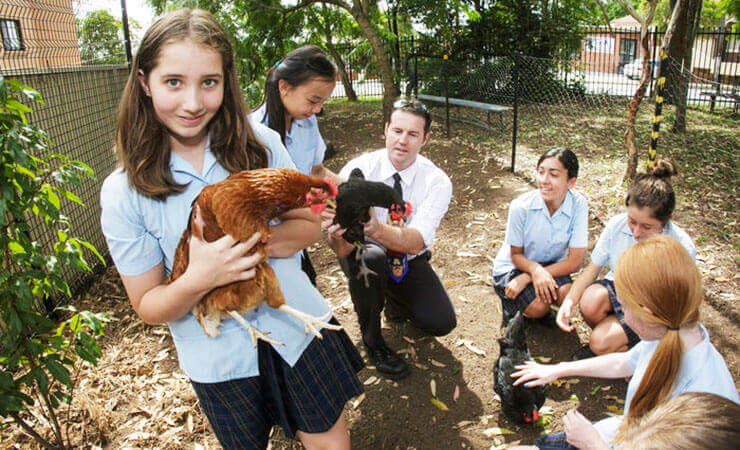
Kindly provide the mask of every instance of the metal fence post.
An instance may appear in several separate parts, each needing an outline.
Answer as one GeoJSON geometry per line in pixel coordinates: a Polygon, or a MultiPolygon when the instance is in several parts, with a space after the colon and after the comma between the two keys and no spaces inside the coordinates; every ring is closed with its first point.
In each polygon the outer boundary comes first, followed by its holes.
{"type": "Polygon", "coordinates": [[[515,169],[515,163],[517,139],[518,113],[519,97],[520,93],[519,72],[519,68],[521,57],[521,52],[515,52],[514,56],[513,79],[514,83],[514,101],[513,116],[512,143],[511,166],[511,172],[514,173],[515,169]]]}
{"type": "Polygon", "coordinates": [[[449,106],[449,89],[448,70],[447,63],[448,59],[448,55],[446,53],[443,57],[442,71],[444,76],[445,96],[446,123],[446,135],[449,139],[450,135],[450,129],[449,106]]]}
{"type": "Polygon", "coordinates": [[[125,0],[121,0],[122,24],[124,39],[126,55],[126,59],[128,67],[130,68],[132,64],[132,52],[127,13],[125,0]]]}

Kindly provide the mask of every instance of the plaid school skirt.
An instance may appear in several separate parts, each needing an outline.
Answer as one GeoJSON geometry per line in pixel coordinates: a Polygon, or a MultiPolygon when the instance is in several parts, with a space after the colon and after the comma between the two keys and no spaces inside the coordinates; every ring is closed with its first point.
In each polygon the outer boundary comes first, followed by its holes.
{"type": "Polygon", "coordinates": [[[287,436],[294,439],[297,430],[307,433],[321,433],[329,430],[339,418],[347,401],[363,392],[362,385],[356,375],[365,365],[353,343],[343,330],[335,331],[323,329],[321,333],[324,339],[313,339],[292,369],[270,345],[260,340],[258,344],[258,355],[260,375],[217,383],[200,383],[191,381],[202,408],[222,446],[226,449],[263,449],[267,447],[271,427],[276,424],[280,425],[287,436]]]}

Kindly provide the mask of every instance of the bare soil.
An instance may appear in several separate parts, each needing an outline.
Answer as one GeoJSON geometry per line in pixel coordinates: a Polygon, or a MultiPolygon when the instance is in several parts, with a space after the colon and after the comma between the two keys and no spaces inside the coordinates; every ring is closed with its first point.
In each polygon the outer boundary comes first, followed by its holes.
{"type": "MultiPolygon", "coordinates": [[[[504,136],[480,143],[480,130],[455,124],[451,138],[446,138],[442,126],[434,124],[432,140],[423,153],[449,174],[454,186],[453,199],[432,246],[432,263],[448,290],[458,315],[458,326],[447,337],[427,337],[408,324],[383,325],[388,344],[403,353],[412,367],[411,376],[399,382],[386,381],[370,366],[359,374],[367,392],[345,408],[354,449],[399,449],[504,448],[514,444],[529,444],[542,432],[562,429],[561,419],[568,409],[577,408],[593,421],[622,410],[626,384],[624,380],[575,379],[549,386],[544,423],[519,427],[503,416],[493,389],[492,368],[498,356],[501,317],[500,302],[491,288],[490,265],[504,238],[508,204],[514,197],[533,188],[527,175],[533,172],[535,156],[546,148],[521,151],[516,164],[524,171],[513,174],[502,165],[501,155],[506,155],[511,144],[504,136]],[[435,381],[437,398],[449,408],[445,412],[432,403],[431,381],[435,381]]],[[[114,267],[109,267],[98,283],[81,299],[79,307],[108,312],[112,318],[102,342],[103,357],[98,367],[83,366],[69,417],[70,431],[78,445],[85,448],[219,448],[189,383],[178,367],[174,346],[166,326],[147,326],[138,319],[128,303],[114,267]]],[[[734,377],[738,379],[737,261],[736,234],[727,238],[707,230],[710,221],[737,221],[737,214],[722,208],[703,209],[702,221],[680,205],[676,219],[694,236],[711,236],[698,244],[698,263],[705,276],[707,295],[702,317],[716,347],[723,354],[734,377]]],[[[323,136],[334,143],[337,154],[325,164],[336,171],[353,156],[384,146],[379,103],[330,103],[320,120],[323,136]]],[[[592,246],[608,217],[620,210],[622,161],[593,151],[580,153],[582,171],[576,188],[587,194],[591,207],[590,235],[592,246]]],[[[343,275],[332,252],[321,242],[310,249],[318,274],[318,287],[333,307],[335,314],[358,347],[361,336],[343,275]]],[[[588,327],[576,318],[577,332],[567,334],[538,322],[531,325],[528,332],[530,352],[543,362],[569,360],[573,352],[588,338],[588,327]]],[[[3,431],[1,448],[27,448],[36,445],[20,431],[10,427],[3,431]]],[[[301,448],[299,443],[287,440],[280,430],[273,429],[271,448],[301,448]]],[[[704,200],[683,193],[687,204],[704,204],[704,200]]],[[[736,187],[731,187],[729,204],[737,204],[736,187]]]]}

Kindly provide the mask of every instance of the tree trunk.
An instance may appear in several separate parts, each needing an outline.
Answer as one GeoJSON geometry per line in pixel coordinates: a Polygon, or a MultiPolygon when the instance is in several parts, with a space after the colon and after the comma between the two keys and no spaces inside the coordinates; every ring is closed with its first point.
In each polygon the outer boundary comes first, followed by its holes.
{"type": "Polygon", "coordinates": [[[643,99],[649,83],[651,69],[648,69],[649,65],[649,61],[648,44],[649,36],[645,31],[641,41],[643,61],[643,69],[640,84],[629,104],[627,116],[627,126],[624,138],[628,156],[627,165],[624,177],[624,181],[632,180],[636,174],[638,162],[638,153],[634,138],[634,134],[636,118],[641,103],[643,99]]]}
{"type": "MultiPolygon", "coordinates": [[[[682,27],[677,29],[674,36],[682,35],[682,39],[678,41],[683,43],[684,47],[679,49],[677,44],[676,51],[683,51],[682,66],[683,69],[677,78],[673,78],[675,88],[671,90],[673,94],[671,97],[674,101],[673,103],[676,107],[676,113],[672,131],[676,133],[686,133],[686,112],[688,96],[689,81],[690,81],[694,41],[699,25],[702,0],[686,0],[686,5],[682,17],[686,17],[686,23],[678,23],[682,27]]],[[[668,51],[668,55],[676,60],[680,59],[671,53],[674,47],[673,44],[668,51]]]]}
{"type": "Polygon", "coordinates": [[[377,62],[384,89],[383,100],[383,115],[385,121],[389,120],[393,102],[400,92],[394,82],[393,73],[389,58],[384,46],[382,39],[370,20],[368,12],[363,10],[360,0],[355,0],[355,2],[349,11],[354,18],[373,49],[377,62]]]}
{"type": "Polygon", "coordinates": [[[339,71],[341,81],[343,85],[346,97],[351,102],[357,102],[358,100],[357,96],[354,90],[350,79],[347,73],[346,66],[341,56],[329,38],[325,43],[328,52],[337,66],[339,71]]]}

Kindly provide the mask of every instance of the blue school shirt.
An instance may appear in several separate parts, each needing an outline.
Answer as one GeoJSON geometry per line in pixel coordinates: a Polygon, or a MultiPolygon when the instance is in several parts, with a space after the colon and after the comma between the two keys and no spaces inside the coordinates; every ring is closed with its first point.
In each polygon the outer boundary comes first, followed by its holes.
{"type": "MultiPolygon", "coordinates": [[[[608,264],[610,270],[604,279],[614,280],[614,270],[618,260],[624,252],[637,242],[634,238],[630,229],[627,223],[628,221],[627,213],[622,213],[609,220],[602,232],[591,254],[591,262],[602,267],[608,264]]],[[[681,243],[693,259],[695,259],[695,247],[689,235],[682,229],[669,220],[663,229],[662,233],[675,239],[681,243]]]]}
{"type": "MultiPolygon", "coordinates": [[[[670,398],[686,392],[699,392],[716,394],[738,403],[740,399],[732,377],[722,356],[710,342],[708,333],[704,326],[699,324],[703,337],[702,341],[686,353],[682,355],[680,368],[670,398]]],[[[642,340],[628,352],[628,364],[634,371],[628,385],[623,415],[607,418],[593,424],[608,444],[615,438],[623,419],[627,415],[635,393],[643,378],[651,358],[659,343],[659,340],[648,341],[642,340]]]]}
{"type": "MultiPolygon", "coordinates": [[[[285,146],[298,171],[310,176],[311,169],[315,166],[323,163],[326,147],[326,145],[319,131],[318,123],[315,114],[307,119],[297,120],[293,120],[290,132],[285,135],[285,146]]],[[[250,114],[250,118],[254,121],[261,123],[267,126],[266,106],[264,104],[250,114]]]]}
{"type": "MultiPolygon", "coordinates": [[[[218,163],[207,146],[202,174],[198,174],[190,164],[176,154],[171,155],[170,168],[176,183],[190,183],[182,193],[168,196],[165,201],[159,201],[140,195],[129,185],[126,174],[117,168],[104,182],[101,191],[101,225],[114,262],[120,274],[126,276],[141,275],[163,261],[167,275],[171,272],[175,251],[189,218],[191,204],[204,187],[225,179],[230,174],[218,163]]],[[[188,312],[184,317],[167,323],[177,350],[180,368],[193,380],[203,384],[259,375],[257,351],[253,346],[248,333],[232,318],[222,320],[218,337],[207,337],[192,313],[188,312]]],[[[286,345],[273,347],[289,365],[293,366],[313,339],[313,335],[305,333],[303,324],[293,316],[263,304],[244,315],[247,322],[286,345]]],[[[301,269],[298,256],[285,258],[270,258],[267,262],[275,272],[287,304],[298,310],[314,316],[322,316],[329,311],[329,306],[301,269]]],[[[258,139],[269,149],[269,167],[295,168],[277,133],[260,124],[251,124],[258,139]]]]}
{"type": "Polygon", "coordinates": [[[508,215],[505,243],[497,254],[493,264],[493,277],[505,274],[516,268],[511,259],[511,246],[522,247],[524,255],[527,259],[540,263],[565,260],[569,248],[586,248],[588,243],[588,202],[582,194],[569,190],[557,211],[551,217],[538,189],[519,196],[511,202],[508,215]]]}

